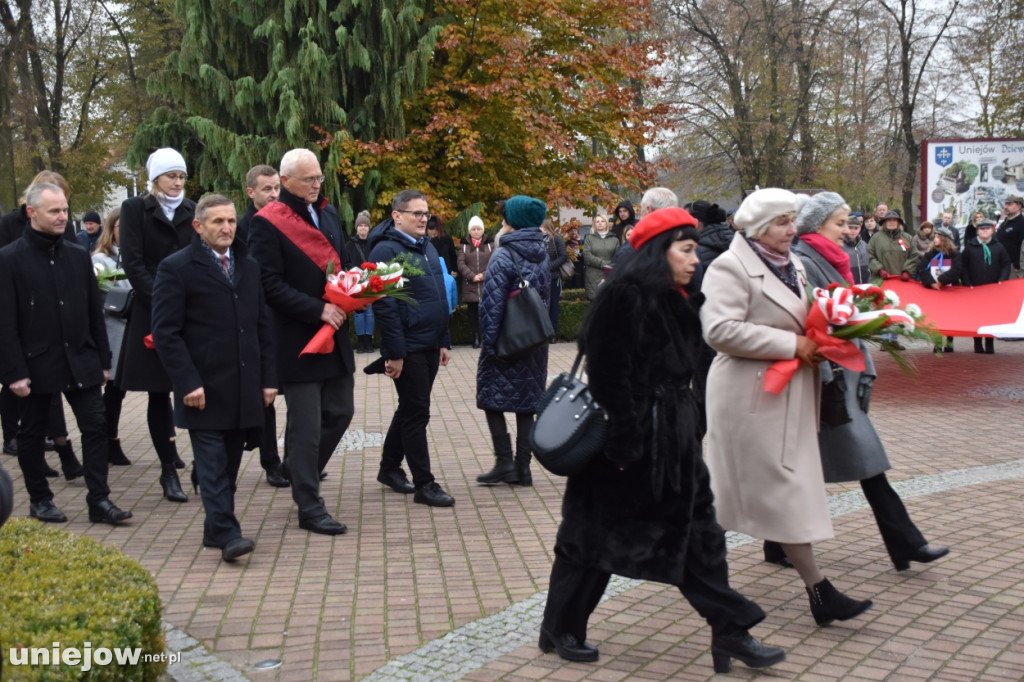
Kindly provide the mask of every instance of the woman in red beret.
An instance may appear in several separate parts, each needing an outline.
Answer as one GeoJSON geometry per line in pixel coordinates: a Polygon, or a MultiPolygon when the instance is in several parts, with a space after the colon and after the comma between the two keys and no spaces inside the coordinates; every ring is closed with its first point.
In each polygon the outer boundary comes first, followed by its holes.
{"type": "Polygon", "coordinates": [[[568,477],[539,647],[573,661],[597,661],[599,650],[586,644],[587,621],[613,573],[631,578],[674,584],[712,627],[712,659],[716,672],[728,672],[732,657],[759,669],[785,660],[783,649],[761,645],[748,631],[765,617],[761,608],[729,586],[724,529],[717,523],[709,481],[697,435],[698,412],[691,386],[702,336],[698,312],[704,297],[690,284],[698,263],[696,220],[682,208],[666,208],[647,215],[635,227],[629,240],[634,250],[622,258],[591,304],[580,335],[579,347],[586,352],[590,391],[610,417],[605,447],[580,474],[568,477]]]}

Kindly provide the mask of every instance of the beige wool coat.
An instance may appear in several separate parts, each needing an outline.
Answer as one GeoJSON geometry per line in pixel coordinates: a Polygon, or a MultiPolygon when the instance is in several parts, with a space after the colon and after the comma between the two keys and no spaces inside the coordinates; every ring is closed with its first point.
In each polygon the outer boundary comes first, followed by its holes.
{"type": "MultiPolygon", "coordinates": [[[[706,455],[719,523],[725,528],[755,537],[786,543],[808,543],[834,537],[827,507],[817,432],[820,386],[818,369],[803,365],[778,397],[764,390],[765,371],[776,361],[795,357],[797,335],[802,335],[809,304],[804,289],[798,298],[764,263],[741,233],[736,234],[728,250],[712,263],[701,284],[706,301],[700,313],[705,341],[718,352],[707,379],[708,446],[706,455]]],[[[793,255],[801,283],[807,282],[803,264],[793,255]]]]}

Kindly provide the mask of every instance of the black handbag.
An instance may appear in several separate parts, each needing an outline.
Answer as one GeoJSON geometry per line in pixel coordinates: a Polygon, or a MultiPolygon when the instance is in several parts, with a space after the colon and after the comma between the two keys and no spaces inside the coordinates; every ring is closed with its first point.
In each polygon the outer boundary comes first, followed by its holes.
{"type": "Polygon", "coordinates": [[[569,476],[580,472],[603,447],[607,430],[607,418],[605,412],[594,400],[587,385],[578,374],[583,355],[580,350],[570,372],[564,372],[555,378],[542,395],[538,404],[537,417],[530,434],[530,444],[537,461],[551,473],[561,476],[569,476]]]}
{"type": "Polygon", "coordinates": [[[846,393],[848,389],[843,370],[837,364],[832,367],[833,375],[833,380],[823,384],[822,388],[820,408],[820,424],[833,428],[849,423],[852,419],[848,411],[846,403],[846,393]]]}
{"type": "Polygon", "coordinates": [[[126,320],[129,318],[134,298],[134,288],[111,287],[106,293],[106,297],[104,303],[104,312],[108,315],[115,318],[126,320]]]}
{"type": "Polygon", "coordinates": [[[495,353],[498,359],[505,361],[514,360],[541,346],[552,343],[556,338],[547,308],[540,294],[523,276],[516,254],[510,250],[518,275],[518,288],[512,291],[505,303],[505,311],[497,339],[495,353]]]}

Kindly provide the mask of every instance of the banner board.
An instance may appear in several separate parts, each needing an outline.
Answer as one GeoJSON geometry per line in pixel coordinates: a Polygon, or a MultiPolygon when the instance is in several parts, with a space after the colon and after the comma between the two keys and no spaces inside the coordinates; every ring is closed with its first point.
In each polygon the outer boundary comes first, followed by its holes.
{"type": "Polygon", "coordinates": [[[1024,139],[994,138],[975,138],[971,139],[935,139],[922,141],[921,184],[922,221],[927,220],[939,225],[945,211],[953,214],[954,226],[966,226],[974,212],[981,211],[987,219],[999,220],[1006,197],[1012,195],[1024,195],[1024,139]]]}

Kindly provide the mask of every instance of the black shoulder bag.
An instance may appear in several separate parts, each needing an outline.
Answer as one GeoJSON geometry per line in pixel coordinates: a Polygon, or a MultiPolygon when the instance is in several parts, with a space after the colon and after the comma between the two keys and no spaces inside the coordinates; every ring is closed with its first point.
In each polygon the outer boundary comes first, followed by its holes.
{"type": "Polygon", "coordinates": [[[505,303],[505,310],[496,345],[495,354],[499,360],[508,361],[517,359],[537,348],[555,341],[555,335],[548,311],[540,294],[523,276],[517,255],[510,249],[510,253],[517,270],[519,287],[511,292],[505,303]]]}

